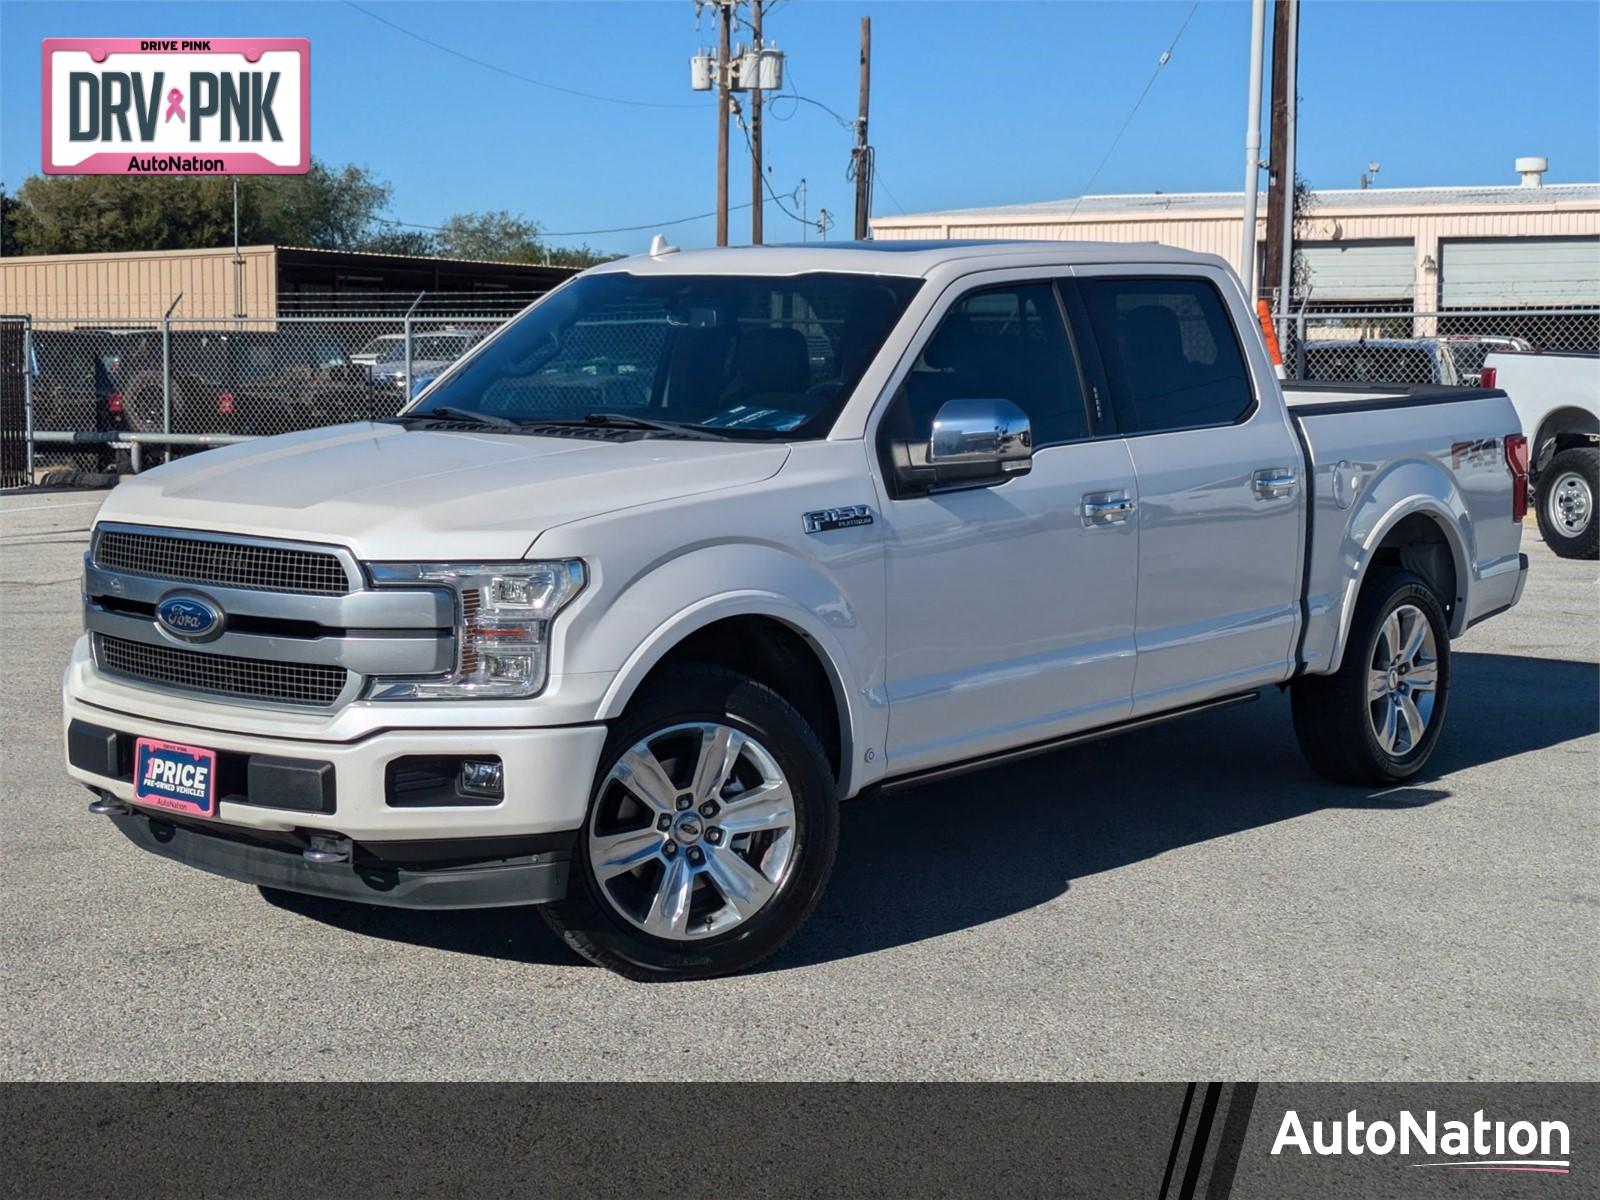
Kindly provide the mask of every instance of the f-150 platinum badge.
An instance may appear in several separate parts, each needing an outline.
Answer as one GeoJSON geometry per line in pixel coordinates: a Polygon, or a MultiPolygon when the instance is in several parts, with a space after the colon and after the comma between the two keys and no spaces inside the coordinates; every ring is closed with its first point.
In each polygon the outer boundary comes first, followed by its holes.
{"type": "Polygon", "coordinates": [[[872,524],[875,519],[872,510],[867,505],[851,505],[808,512],[802,517],[805,533],[812,534],[872,524]]]}

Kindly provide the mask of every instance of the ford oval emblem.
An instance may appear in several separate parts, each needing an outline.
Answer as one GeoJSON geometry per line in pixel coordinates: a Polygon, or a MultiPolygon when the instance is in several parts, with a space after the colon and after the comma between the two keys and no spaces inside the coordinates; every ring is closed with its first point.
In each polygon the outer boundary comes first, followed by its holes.
{"type": "Polygon", "coordinates": [[[155,611],[158,624],[169,633],[187,640],[205,640],[220,633],[223,625],[223,613],[210,602],[191,595],[174,595],[163,598],[157,605],[155,611]]]}

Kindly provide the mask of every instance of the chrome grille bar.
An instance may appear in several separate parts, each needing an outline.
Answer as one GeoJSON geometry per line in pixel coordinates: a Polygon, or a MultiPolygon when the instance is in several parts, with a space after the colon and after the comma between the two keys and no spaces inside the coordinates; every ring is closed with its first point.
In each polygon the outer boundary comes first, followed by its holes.
{"type": "Polygon", "coordinates": [[[92,635],[96,661],[103,673],[170,688],[282,704],[326,708],[337,702],[350,680],[345,668],[319,664],[289,663],[209,654],[198,651],[154,645],[98,633],[92,635]]]}
{"type": "Polygon", "coordinates": [[[345,595],[358,586],[338,554],[324,550],[258,542],[214,535],[145,532],[133,527],[107,525],[98,530],[92,553],[95,564],[110,570],[167,579],[198,586],[211,585],[312,595],[345,595]]]}

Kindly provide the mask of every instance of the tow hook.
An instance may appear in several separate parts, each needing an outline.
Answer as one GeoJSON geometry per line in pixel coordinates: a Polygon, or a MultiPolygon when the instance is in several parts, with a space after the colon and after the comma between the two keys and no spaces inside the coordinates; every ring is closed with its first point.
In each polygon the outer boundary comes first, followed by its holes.
{"type": "Polygon", "coordinates": [[[106,816],[127,815],[132,813],[131,806],[107,793],[100,793],[97,798],[88,804],[88,813],[95,815],[106,816]]]}
{"type": "Polygon", "coordinates": [[[346,837],[335,835],[310,835],[309,846],[302,853],[303,858],[312,863],[327,864],[349,861],[352,851],[352,840],[346,837]]]}

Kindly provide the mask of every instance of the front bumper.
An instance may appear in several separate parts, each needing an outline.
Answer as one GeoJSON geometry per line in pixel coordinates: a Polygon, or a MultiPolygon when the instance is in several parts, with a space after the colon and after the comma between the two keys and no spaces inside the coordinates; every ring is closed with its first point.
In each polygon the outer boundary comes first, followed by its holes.
{"type": "MultiPolygon", "coordinates": [[[[238,755],[332,767],[332,811],[308,811],[299,805],[274,807],[272,795],[249,794],[248,803],[221,797],[217,818],[223,825],[263,831],[312,831],[364,841],[405,841],[507,837],[572,831],[581,826],[607,730],[600,725],[513,729],[390,729],[348,743],[260,736],[244,732],[160,721],[94,706],[69,692],[64,699],[64,737],[74,721],[134,738],[146,737],[238,755]],[[469,756],[499,757],[503,765],[503,799],[494,804],[397,807],[390,804],[386,779],[389,764],[400,757],[469,756]]],[[[119,778],[68,759],[70,777],[131,805],[135,803],[131,767],[119,778]]]]}
{"type": "Polygon", "coordinates": [[[155,854],[233,880],[305,894],[385,906],[432,910],[495,907],[543,903],[565,896],[569,866],[568,852],[551,851],[444,866],[400,866],[361,856],[352,862],[312,863],[293,847],[267,844],[218,828],[181,823],[137,812],[113,813],[110,818],[134,844],[155,854]]]}

